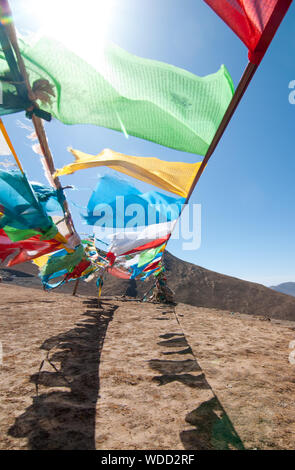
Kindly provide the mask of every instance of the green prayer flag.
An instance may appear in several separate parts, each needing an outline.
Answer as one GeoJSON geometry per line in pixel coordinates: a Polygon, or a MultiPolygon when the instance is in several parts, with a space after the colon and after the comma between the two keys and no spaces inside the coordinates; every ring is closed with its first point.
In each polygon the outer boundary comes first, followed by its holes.
{"type": "MultiPolygon", "coordinates": [[[[229,73],[224,65],[215,73],[204,77],[199,77],[183,69],[161,62],[138,57],[127,52],[113,44],[109,44],[104,48],[101,59],[95,67],[55,40],[43,37],[31,46],[20,40],[20,48],[32,85],[38,80],[48,80],[55,93],[55,98],[50,97],[51,103],[42,102],[42,108],[65,124],[92,124],[116,130],[182,151],[204,155],[210,144],[234,93],[233,83],[229,73]]],[[[0,75],[8,68],[1,51],[0,58],[0,75]]]]}
{"type": "Polygon", "coordinates": [[[67,253],[66,250],[62,250],[50,256],[47,262],[41,269],[41,276],[47,276],[65,269],[70,273],[79,263],[85,255],[84,249],[82,245],[78,245],[73,253],[67,253]]]}
{"type": "Polygon", "coordinates": [[[138,265],[137,263],[138,268],[152,261],[159,252],[163,249],[163,245],[160,246],[143,252],[142,252],[139,258],[138,265]]]}
{"type": "Polygon", "coordinates": [[[11,241],[15,242],[23,240],[26,240],[34,236],[38,235],[42,235],[41,232],[31,229],[20,229],[12,227],[6,225],[6,226],[3,227],[3,229],[11,241]]]}

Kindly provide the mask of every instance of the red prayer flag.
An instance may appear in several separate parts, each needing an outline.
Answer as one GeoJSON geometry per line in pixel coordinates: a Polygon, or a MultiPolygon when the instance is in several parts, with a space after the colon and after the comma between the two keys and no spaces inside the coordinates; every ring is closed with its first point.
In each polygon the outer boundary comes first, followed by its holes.
{"type": "Polygon", "coordinates": [[[90,260],[84,259],[77,265],[76,265],[73,271],[67,274],[65,278],[67,282],[70,279],[76,279],[80,278],[82,274],[91,264],[90,260]]]}
{"type": "Polygon", "coordinates": [[[289,7],[293,0],[204,0],[225,22],[237,35],[244,43],[247,47],[249,51],[248,55],[251,63],[258,65],[262,59],[279,26],[289,7]]]}
{"type": "Polygon", "coordinates": [[[143,271],[146,272],[150,271],[154,269],[156,269],[156,268],[159,264],[160,263],[161,259],[160,259],[156,261],[146,267],[143,271]]]}
{"type": "Polygon", "coordinates": [[[121,279],[130,279],[131,277],[131,273],[129,272],[123,271],[119,269],[116,267],[109,267],[108,269],[108,273],[112,274],[111,275],[121,279]]]}
{"type": "Polygon", "coordinates": [[[11,255],[16,254],[7,264],[8,267],[28,261],[37,258],[41,256],[52,252],[58,250],[61,246],[60,242],[53,239],[51,240],[40,240],[40,235],[35,236],[30,238],[26,240],[22,240],[17,242],[12,242],[7,235],[3,229],[0,229],[0,259],[4,262],[7,257],[11,255]]]}
{"type": "Polygon", "coordinates": [[[132,254],[147,250],[153,248],[155,248],[161,245],[169,240],[171,234],[169,232],[169,234],[162,238],[156,239],[143,245],[139,246],[121,254],[121,256],[124,255],[132,254]]]}

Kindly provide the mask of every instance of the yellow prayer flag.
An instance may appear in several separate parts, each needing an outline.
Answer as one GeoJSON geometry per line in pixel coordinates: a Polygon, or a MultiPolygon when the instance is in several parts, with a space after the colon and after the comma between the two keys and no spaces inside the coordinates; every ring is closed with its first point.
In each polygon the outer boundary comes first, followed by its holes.
{"type": "Polygon", "coordinates": [[[47,262],[49,258],[49,255],[44,255],[42,256],[41,256],[32,260],[34,264],[35,264],[41,269],[47,262]]]}
{"type": "Polygon", "coordinates": [[[142,157],[125,155],[105,148],[100,154],[96,155],[87,154],[77,150],[69,149],[75,157],[75,162],[71,163],[56,171],[54,177],[67,174],[71,174],[78,170],[94,167],[106,166],[120,172],[173,193],[174,193],[186,198],[196,174],[202,162],[193,163],[175,162],[164,161],[153,157],[142,157]]]}

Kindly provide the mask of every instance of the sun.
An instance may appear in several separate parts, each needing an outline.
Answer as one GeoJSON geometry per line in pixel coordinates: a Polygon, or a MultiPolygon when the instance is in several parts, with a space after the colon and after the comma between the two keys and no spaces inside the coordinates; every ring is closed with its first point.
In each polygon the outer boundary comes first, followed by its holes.
{"type": "Polygon", "coordinates": [[[92,64],[98,58],[104,44],[113,19],[115,10],[114,5],[115,0],[51,0],[47,2],[40,2],[40,0],[26,0],[24,7],[26,10],[38,24],[38,33],[44,35],[52,37],[59,41],[92,64]]]}

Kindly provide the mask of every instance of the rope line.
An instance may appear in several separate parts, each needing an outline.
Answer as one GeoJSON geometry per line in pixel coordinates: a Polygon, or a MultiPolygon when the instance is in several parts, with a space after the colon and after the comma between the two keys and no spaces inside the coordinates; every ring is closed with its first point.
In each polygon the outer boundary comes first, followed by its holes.
{"type": "Polygon", "coordinates": [[[24,171],[21,164],[19,159],[16,153],[12,143],[7,132],[3,122],[1,118],[0,119],[0,129],[11,152],[14,157],[17,164],[22,174],[24,174],[24,171]]]}

